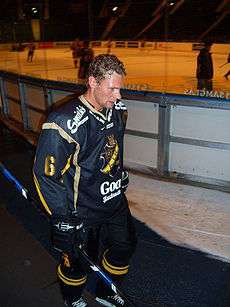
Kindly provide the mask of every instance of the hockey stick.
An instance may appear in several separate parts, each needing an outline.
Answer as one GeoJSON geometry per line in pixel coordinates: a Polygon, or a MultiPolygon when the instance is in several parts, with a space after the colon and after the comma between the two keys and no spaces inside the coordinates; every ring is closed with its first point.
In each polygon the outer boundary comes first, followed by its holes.
{"type": "MultiPolygon", "coordinates": [[[[93,262],[88,255],[82,248],[78,247],[76,247],[76,249],[85,260],[91,269],[95,272],[96,272],[99,277],[105,282],[105,284],[109,286],[114,293],[119,295],[123,298],[125,302],[127,302],[129,306],[135,307],[134,303],[121,291],[118,287],[102,270],[102,269],[93,262]]],[[[40,213],[43,213],[41,209],[38,209],[38,207],[33,205],[36,203],[36,202],[27,189],[19,182],[17,178],[15,178],[9,170],[0,162],[0,170],[1,172],[7,180],[14,184],[16,189],[21,193],[23,197],[27,199],[33,206],[34,207],[39,210],[40,213]]]]}

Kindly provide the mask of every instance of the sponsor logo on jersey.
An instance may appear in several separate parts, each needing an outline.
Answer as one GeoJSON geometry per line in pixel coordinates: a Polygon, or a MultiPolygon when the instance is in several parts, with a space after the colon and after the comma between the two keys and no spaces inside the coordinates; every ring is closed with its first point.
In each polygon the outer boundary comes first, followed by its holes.
{"type": "Polygon", "coordinates": [[[89,119],[88,116],[87,116],[83,118],[83,117],[86,112],[85,108],[81,106],[77,106],[75,111],[74,112],[75,115],[74,116],[72,120],[67,120],[67,128],[71,131],[71,135],[72,134],[76,133],[79,127],[80,126],[84,123],[89,119]]]}
{"type": "Polygon", "coordinates": [[[101,184],[100,189],[101,195],[103,195],[103,203],[105,203],[115,197],[121,194],[121,179],[116,180],[118,181],[111,181],[113,182],[106,181],[101,184]]]}
{"type": "Polygon", "coordinates": [[[127,110],[127,109],[124,103],[119,100],[115,102],[115,109],[118,110],[127,110]]]}

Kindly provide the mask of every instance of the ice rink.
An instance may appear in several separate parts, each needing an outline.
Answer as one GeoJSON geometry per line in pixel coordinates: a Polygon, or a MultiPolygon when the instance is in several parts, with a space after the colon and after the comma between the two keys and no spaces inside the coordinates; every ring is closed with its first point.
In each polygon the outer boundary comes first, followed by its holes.
{"type": "MultiPolygon", "coordinates": [[[[196,60],[198,53],[197,51],[186,52],[180,51],[163,51],[151,49],[113,48],[110,52],[117,55],[125,63],[127,70],[127,74],[125,87],[129,89],[140,90],[144,90],[184,94],[187,91],[196,91],[196,60]]],[[[0,69],[7,70],[42,78],[70,82],[72,83],[77,82],[77,69],[74,68],[71,50],[68,48],[63,49],[60,48],[56,49],[36,49],[32,64],[26,61],[27,55],[27,50],[20,52],[0,51],[0,69]]],[[[214,68],[213,91],[230,92],[230,81],[226,80],[223,76],[230,68],[230,63],[221,67],[226,61],[227,54],[212,53],[214,68]]],[[[94,48],[95,55],[106,52],[106,48],[94,48]]]]}
{"type": "MultiPolygon", "coordinates": [[[[155,180],[148,177],[140,177],[131,173],[131,182],[128,194],[132,211],[135,216],[168,240],[179,245],[183,245],[209,253],[214,256],[221,257],[230,262],[230,217],[229,194],[218,191],[155,180]]],[[[117,48],[112,50],[125,64],[127,68],[126,87],[130,89],[160,91],[176,93],[183,93],[187,90],[196,90],[196,80],[195,76],[197,52],[166,52],[154,50],[134,50],[117,48]]],[[[70,49],[62,49],[36,49],[32,64],[26,61],[28,51],[18,52],[11,52],[1,51],[0,64],[1,69],[30,75],[41,78],[70,82],[77,82],[77,70],[74,66],[70,49]]],[[[214,85],[214,90],[230,92],[230,82],[223,78],[224,73],[230,68],[229,64],[219,68],[226,60],[226,54],[213,54],[213,60],[215,68],[214,85]]],[[[106,48],[94,49],[95,54],[106,53],[106,48]]]]}

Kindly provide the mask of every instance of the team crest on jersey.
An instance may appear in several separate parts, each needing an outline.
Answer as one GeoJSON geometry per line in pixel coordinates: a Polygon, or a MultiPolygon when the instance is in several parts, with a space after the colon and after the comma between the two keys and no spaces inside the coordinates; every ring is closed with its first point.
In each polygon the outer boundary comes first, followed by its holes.
{"type": "Polygon", "coordinates": [[[80,125],[81,125],[89,119],[88,116],[84,117],[84,115],[86,112],[85,108],[81,106],[77,106],[75,112],[74,110],[74,115],[73,119],[67,120],[67,126],[71,133],[72,134],[76,133],[80,125]]]}
{"type": "Polygon", "coordinates": [[[107,138],[107,142],[104,148],[104,152],[100,155],[100,158],[103,162],[103,164],[100,170],[101,172],[105,174],[109,174],[113,177],[116,173],[118,169],[119,165],[119,148],[117,140],[116,140],[114,135],[109,135],[107,138]]]}

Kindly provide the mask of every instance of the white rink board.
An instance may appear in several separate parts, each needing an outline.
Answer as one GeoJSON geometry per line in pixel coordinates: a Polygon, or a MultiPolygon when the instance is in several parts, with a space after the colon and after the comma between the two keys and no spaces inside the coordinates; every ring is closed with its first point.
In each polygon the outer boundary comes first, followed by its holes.
{"type": "Polygon", "coordinates": [[[159,108],[158,104],[140,101],[130,100],[122,100],[125,104],[126,105],[128,110],[128,114],[127,129],[145,132],[153,133],[158,134],[158,116],[159,108]]]}
{"type": "Polygon", "coordinates": [[[189,138],[208,141],[221,142],[226,143],[230,143],[230,110],[228,110],[201,108],[182,106],[171,106],[171,112],[170,135],[178,137],[189,138]]]}
{"type": "Polygon", "coordinates": [[[157,154],[158,140],[154,139],[145,138],[132,135],[125,135],[124,150],[124,157],[126,162],[129,162],[138,164],[142,166],[147,166],[152,168],[156,168],[157,166],[157,154]]]}
{"type": "Polygon", "coordinates": [[[228,150],[219,149],[203,147],[184,144],[176,143],[170,143],[169,158],[169,172],[177,172],[197,176],[201,176],[214,179],[230,181],[230,151],[228,150]]]}

